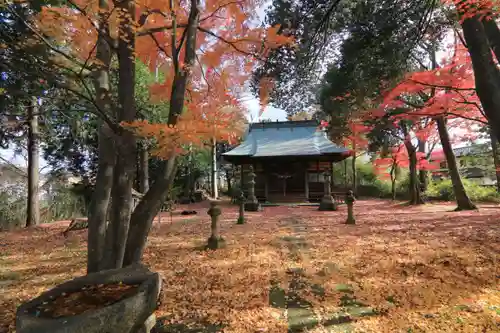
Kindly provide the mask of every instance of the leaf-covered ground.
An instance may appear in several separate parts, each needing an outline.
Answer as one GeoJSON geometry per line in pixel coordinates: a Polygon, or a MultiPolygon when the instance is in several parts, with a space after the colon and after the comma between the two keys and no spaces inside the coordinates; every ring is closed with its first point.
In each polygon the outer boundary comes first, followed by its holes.
{"type": "MultiPolygon", "coordinates": [[[[164,280],[162,303],[156,315],[161,319],[156,329],[160,332],[317,332],[500,332],[500,206],[482,206],[479,212],[451,212],[453,206],[444,204],[410,207],[385,201],[356,201],[355,209],[357,226],[343,225],[346,215],[344,206],[337,212],[319,212],[316,207],[267,207],[263,212],[247,214],[248,224],[236,225],[237,207],[224,206],[221,225],[227,248],[213,252],[200,251],[209,235],[209,218],[206,213],[207,205],[191,205],[199,214],[194,216],[174,215],[172,223],[166,214],[160,223],[155,223],[145,260],[153,269],[162,273],[164,280]]],[[[67,239],[61,235],[67,222],[39,228],[0,234],[0,332],[14,332],[14,309],[21,302],[71,277],[84,273],[86,248],[84,231],[73,232],[67,239]]]]}

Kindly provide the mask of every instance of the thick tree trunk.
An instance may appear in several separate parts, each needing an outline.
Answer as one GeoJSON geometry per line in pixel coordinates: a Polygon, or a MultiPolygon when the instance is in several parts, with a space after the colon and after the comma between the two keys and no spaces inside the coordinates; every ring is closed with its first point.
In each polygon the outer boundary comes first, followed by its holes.
{"type": "Polygon", "coordinates": [[[113,142],[113,134],[106,124],[101,124],[98,135],[99,139],[98,145],[99,153],[98,167],[95,185],[89,209],[88,218],[88,241],[87,246],[88,252],[87,269],[87,273],[91,273],[106,269],[103,261],[106,241],[106,233],[108,217],[108,213],[110,206],[111,191],[113,183],[113,173],[115,161],[115,154],[113,142]]]}
{"type": "Polygon", "coordinates": [[[486,34],[491,48],[493,51],[498,61],[500,62],[500,30],[495,20],[489,19],[483,19],[482,22],[486,34]]]}
{"type": "Polygon", "coordinates": [[[27,208],[27,212],[26,227],[36,226],[40,224],[39,188],[39,143],[38,102],[36,97],[32,97],[30,103],[32,104],[27,108],[28,132],[28,140],[27,144],[28,154],[28,185],[27,208]]]}
{"type": "MultiPolygon", "coordinates": [[[[105,268],[103,261],[106,241],[106,233],[111,192],[113,181],[113,173],[115,161],[114,135],[108,125],[101,119],[98,124],[98,167],[95,184],[88,212],[88,239],[87,246],[88,252],[87,269],[87,273],[91,273],[99,271],[105,268]]],[[[107,0],[99,0],[99,7],[100,12],[98,24],[100,29],[99,31],[96,50],[96,58],[99,60],[94,75],[93,81],[96,92],[96,104],[100,111],[109,117],[114,118],[114,112],[111,105],[109,74],[111,58],[112,56],[110,47],[106,39],[109,37],[109,29],[107,17],[109,9],[109,4],[107,0]]]]}
{"type": "Polygon", "coordinates": [[[457,205],[456,211],[463,210],[472,210],[477,208],[471,201],[467,195],[460,176],[453,151],[448,132],[446,126],[446,122],[443,116],[435,118],[437,125],[442,147],[446,160],[450,176],[452,183],[457,205]]]}
{"type": "MultiPolygon", "coordinates": [[[[154,218],[157,214],[171,189],[177,169],[177,159],[175,156],[164,163],[158,177],[150,189],[136,207],[130,219],[130,228],[127,239],[124,259],[123,264],[124,266],[140,262],[146,245],[148,235],[154,218]]],[[[175,125],[179,116],[183,110],[184,106],[186,86],[190,76],[190,69],[194,64],[196,57],[196,38],[200,15],[199,8],[199,0],[191,0],[190,12],[186,29],[185,48],[185,66],[176,71],[173,82],[173,87],[170,100],[170,110],[168,124],[175,125]]]]}
{"type": "Polygon", "coordinates": [[[131,218],[124,260],[124,267],[136,262],[140,262],[144,250],[146,245],[148,235],[154,218],[158,213],[163,203],[167,198],[168,194],[171,189],[177,169],[178,161],[175,157],[167,161],[164,161],[162,167],[149,191],[145,195],[133,211],[131,218]]]}
{"type": "Polygon", "coordinates": [[[497,192],[499,192],[500,194],[500,159],[498,153],[499,155],[499,145],[497,140],[494,135],[494,134],[490,127],[489,133],[490,135],[490,140],[492,149],[492,153],[494,162],[495,170],[497,185],[497,192]]]}
{"type": "MultiPolygon", "coordinates": [[[[118,268],[122,267],[133,205],[132,190],[134,184],[136,167],[136,141],[134,135],[129,131],[122,131],[115,142],[115,147],[118,154],[113,176],[111,220],[107,230],[105,256],[104,263],[106,269],[118,268]]],[[[120,29],[123,35],[118,42],[119,87],[118,92],[119,106],[117,114],[118,121],[130,122],[136,119],[135,100],[135,31],[133,25],[135,18],[135,2],[130,0],[119,3],[119,11],[121,19],[120,29]]]]}
{"type": "Polygon", "coordinates": [[[500,72],[494,61],[484,27],[478,16],[464,19],[462,25],[464,36],[471,59],[473,67],[475,80],[476,91],[480,100],[489,123],[493,130],[498,141],[500,137],[500,72]]]}
{"type": "Polygon", "coordinates": [[[138,189],[140,193],[145,194],[149,189],[149,155],[147,147],[145,143],[141,143],[139,146],[139,150],[138,155],[139,155],[138,162],[138,179],[139,185],[138,189]]]}
{"type": "Polygon", "coordinates": [[[219,198],[218,197],[218,184],[217,179],[218,181],[217,174],[217,144],[215,139],[212,139],[211,142],[211,196],[215,199],[219,198]]]}

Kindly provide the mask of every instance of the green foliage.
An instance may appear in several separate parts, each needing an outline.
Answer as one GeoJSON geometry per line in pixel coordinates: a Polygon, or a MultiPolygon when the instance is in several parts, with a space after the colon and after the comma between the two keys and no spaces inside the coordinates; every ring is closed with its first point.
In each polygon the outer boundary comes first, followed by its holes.
{"type": "Polygon", "coordinates": [[[168,119],[169,107],[168,101],[162,101],[158,103],[151,103],[149,90],[151,85],[156,81],[160,82],[164,80],[163,73],[159,73],[157,79],[156,77],[145,64],[138,60],[136,62],[136,83],[135,87],[136,91],[135,96],[137,111],[141,116],[154,123],[160,123],[164,122],[168,119]]]}
{"type": "Polygon", "coordinates": [[[42,209],[42,221],[47,222],[70,219],[76,217],[87,216],[87,209],[88,205],[84,196],[75,191],[72,187],[63,186],[58,184],[53,187],[50,196],[44,203],[46,207],[42,209]]]}
{"type": "Polygon", "coordinates": [[[378,181],[377,176],[374,172],[373,170],[373,166],[370,164],[366,163],[360,164],[362,163],[358,163],[356,166],[357,172],[357,176],[360,184],[364,184],[365,183],[370,184],[374,183],[378,181]]]}
{"type": "MultiPolygon", "coordinates": [[[[390,179],[383,179],[374,172],[372,164],[366,163],[358,163],[356,166],[358,182],[358,195],[367,197],[384,198],[392,198],[392,185],[390,179]]],[[[409,180],[407,172],[406,173],[400,172],[397,179],[395,191],[396,193],[396,198],[401,199],[406,199],[408,191],[408,186],[409,180]]],[[[350,170],[350,165],[348,165],[348,177],[352,173],[350,170]]]]}
{"type": "MultiPolygon", "coordinates": [[[[496,191],[496,187],[492,187],[484,186],[479,185],[466,179],[462,179],[463,184],[465,188],[467,194],[472,201],[495,202],[500,202],[500,194],[496,191]]],[[[452,184],[450,179],[440,180],[442,181],[431,182],[429,185],[426,193],[429,197],[433,199],[451,201],[455,199],[452,184]]]]}
{"type": "Polygon", "coordinates": [[[2,186],[0,192],[0,231],[13,229],[24,225],[26,218],[26,196],[24,184],[9,184],[2,186]]]}

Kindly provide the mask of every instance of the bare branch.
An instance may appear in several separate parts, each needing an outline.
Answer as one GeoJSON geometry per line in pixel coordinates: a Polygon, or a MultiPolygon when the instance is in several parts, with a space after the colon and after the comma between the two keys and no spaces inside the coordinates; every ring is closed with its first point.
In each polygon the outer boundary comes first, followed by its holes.
{"type": "Polygon", "coordinates": [[[7,164],[14,169],[15,172],[21,176],[27,178],[28,175],[27,175],[26,171],[23,170],[17,166],[12,162],[5,158],[1,156],[0,155],[0,160],[7,164]]]}
{"type": "Polygon", "coordinates": [[[247,55],[252,56],[260,60],[264,60],[259,56],[255,54],[249,53],[237,47],[234,42],[228,40],[203,27],[199,26],[198,29],[203,32],[216,38],[225,43],[229,45],[238,52],[247,55]]]}
{"type": "Polygon", "coordinates": [[[449,86],[443,85],[439,85],[422,82],[412,79],[410,79],[408,80],[418,84],[425,86],[432,87],[442,89],[446,89],[460,91],[474,91],[477,89],[473,88],[464,88],[449,86]]]}

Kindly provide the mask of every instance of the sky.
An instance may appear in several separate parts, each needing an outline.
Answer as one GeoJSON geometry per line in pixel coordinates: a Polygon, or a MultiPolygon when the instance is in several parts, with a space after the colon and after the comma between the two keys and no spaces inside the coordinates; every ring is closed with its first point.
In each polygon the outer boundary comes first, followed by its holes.
{"type": "Polygon", "coordinates": [[[261,116],[259,116],[260,110],[259,100],[255,97],[249,93],[245,95],[245,101],[242,103],[248,108],[248,114],[247,116],[250,122],[257,122],[266,119],[285,121],[287,116],[286,112],[284,110],[274,107],[271,105],[267,105],[264,110],[261,116]]]}

